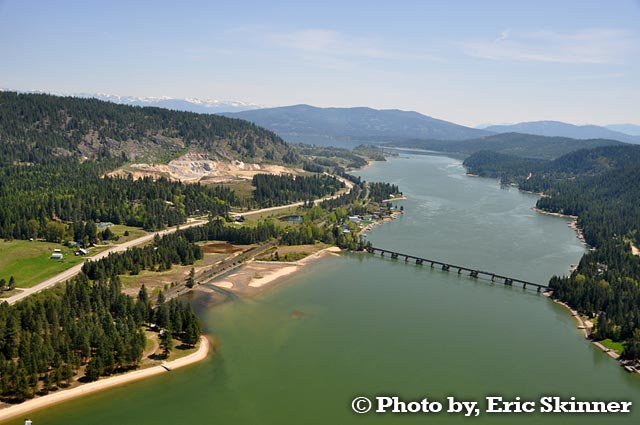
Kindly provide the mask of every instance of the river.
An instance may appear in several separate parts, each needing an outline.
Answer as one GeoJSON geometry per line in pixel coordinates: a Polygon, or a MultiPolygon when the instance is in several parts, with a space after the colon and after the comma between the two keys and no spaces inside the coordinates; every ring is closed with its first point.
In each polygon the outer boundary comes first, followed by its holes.
{"type": "MultiPolygon", "coordinates": [[[[538,424],[638,423],[640,416],[640,377],[628,374],[615,362],[585,340],[567,311],[534,292],[424,267],[364,254],[343,254],[318,260],[256,299],[238,300],[209,310],[203,297],[195,300],[206,328],[221,343],[216,354],[199,364],[31,414],[35,425],[150,424],[269,424],[430,423],[538,424]],[[447,396],[483,402],[486,395],[535,400],[546,395],[585,400],[629,400],[636,404],[631,415],[491,414],[483,413],[473,419],[446,413],[426,415],[356,414],[351,411],[351,399],[360,395],[372,398],[378,395],[397,395],[407,400],[422,399],[445,401],[447,396]]],[[[565,220],[532,212],[537,196],[499,187],[497,181],[466,176],[459,160],[441,156],[403,154],[384,163],[376,163],[358,173],[366,180],[396,182],[408,197],[403,217],[372,230],[367,237],[377,246],[508,275],[545,284],[551,275],[568,273],[570,265],[578,261],[584,250],[565,220]]]]}

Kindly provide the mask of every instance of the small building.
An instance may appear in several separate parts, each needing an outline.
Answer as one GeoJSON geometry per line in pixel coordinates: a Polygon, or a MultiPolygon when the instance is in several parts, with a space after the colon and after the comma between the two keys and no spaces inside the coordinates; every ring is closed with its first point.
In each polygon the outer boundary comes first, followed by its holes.
{"type": "Polygon", "coordinates": [[[102,229],[115,225],[111,222],[101,222],[97,224],[97,228],[102,229]]]}
{"type": "Polygon", "coordinates": [[[345,234],[351,233],[350,232],[350,230],[348,229],[343,229],[342,233],[345,234]]]}
{"type": "Polygon", "coordinates": [[[85,248],[80,248],[74,252],[74,255],[77,256],[83,255],[83,256],[88,254],[88,250],[84,249],[85,248]]]}
{"type": "Polygon", "coordinates": [[[60,253],[62,252],[61,249],[54,249],[53,252],[56,253],[60,253]]]}
{"type": "Polygon", "coordinates": [[[349,221],[357,223],[361,220],[360,219],[358,216],[349,216],[348,219],[349,221]]]}
{"type": "Polygon", "coordinates": [[[57,260],[63,259],[63,254],[60,252],[53,252],[50,258],[53,259],[59,259],[57,260]]]}

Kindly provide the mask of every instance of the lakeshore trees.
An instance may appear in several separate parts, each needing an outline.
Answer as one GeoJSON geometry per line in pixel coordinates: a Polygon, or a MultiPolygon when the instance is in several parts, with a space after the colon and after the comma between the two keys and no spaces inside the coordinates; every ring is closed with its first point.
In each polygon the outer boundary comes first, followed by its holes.
{"type": "Polygon", "coordinates": [[[81,374],[83,380],[92,381],[104,376],[139,367],[146,341],[141,325],[167,312],[166,329],[188,346],[193,346],[200,338],[200,324],[190,305],[174,300],[153,308],[144,287],[136,300],[122,293],[118,277],[114,275],[107,279],[100,278],[92,283],[85,274],[80,274],[63,285],[34,295],[14,305],[0,304],[0,400],[19,402],[38,393],[45,393],[56,387],[68,385],[76,374],[81,374]]]}

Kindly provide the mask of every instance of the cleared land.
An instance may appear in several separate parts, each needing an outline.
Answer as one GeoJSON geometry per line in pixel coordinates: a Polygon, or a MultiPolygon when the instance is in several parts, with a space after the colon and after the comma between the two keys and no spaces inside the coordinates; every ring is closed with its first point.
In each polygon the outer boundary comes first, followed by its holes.
{"type": "MultiPolygon", "coordinates": [[[[84,258],[73,254],[78,248],[69,248],[59,243],[53,243],[36,240],[32,241],[20,240],[5,241],[0,241],[0,278],[4,278],[8,282],[12,275],[15,279],[17,288],[29,288],[82,262],[84,258]],[[61,260],[50,258],[55,249],[60,249],[63,255],[61,260]]],[[[145,231],[139,228],[122,225],[115,225],[108,228],[118,237],[118,241],[109,241],[105,244],[91,248],[89,255],[94,255],[112,246],[131,241],[146,235],[145,231]],[[129,233],[125,236],[125,232],[129,233]]],[[[5,292],[4,296],[11,295],[5,292]]],[[[105,229],[99,229],[100,232],[105,229]]]]}
{"type": "Polygon", "coordinates": [[[74,250],[57,243],[37,241],[14,240],[0,242],[0,278],[4,278],[8,283],[10,276],[14,276],[17,288],[28,288],[83,261],[82,257],[74,255],[74,250]],[[64,258],[60,260],[50,258],[55,249],[60,249],[64,258]]]}

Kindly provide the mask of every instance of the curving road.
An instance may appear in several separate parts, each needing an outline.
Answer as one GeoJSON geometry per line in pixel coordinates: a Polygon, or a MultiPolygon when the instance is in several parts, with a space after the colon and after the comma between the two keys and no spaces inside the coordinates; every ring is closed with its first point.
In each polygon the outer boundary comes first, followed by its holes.
{"type": "Polygon", "coordinates": [[[98,260],[107,256],[111,253],[125,251],[129,248],[151,241],[156,235],[163,236],[167,234],[175,232],[178,228],[183,229],[204,224],[208,221],[205,219],[198,219],[182,225],[151,233],[115,246],[90,257],[88,257],[82,262],[42,282],[29,288],[25,288],[20,292],[12,296],[0,301],[5,301],[12,304],[35,293],[39,292],[52,286],[58,283],[69,279],[80,273],[83,265],[86,261],[93,261],[98,260]]]}
{"type": "MultiPolygon", "coordinates": [[[[10,297],[4,299],[0,299],[0,302],[5,301],[12,304],[33,294],[53,286],[58,283],[69,279],[80,273],[83,265],[86,261],[94,261],[105,257],[112,253],[125,251],[131,247],[145,243],[152,240],[156,235],[163,236],[167,234],[175,232],[178,228],[183,229],[207,223],[208,219],[196,219],[185,224],[167,229],[151,233],[136,239],[120,244],[87,258],[82,262],[44,281],[29,288],[25,288],[20,292],[10,297]]],[[[243,213],[231,213],[232,216],[248,215],[255,214],[298,206],[302,206],[305,202],[297,202],[291,204],[273,207],[259,209],[243,213]]],[[[353,183],[341,177],[335,176],[340,180],[344,182],[347,187],[348,192],[354,187],[353,183]]],[[[313,201],[318,204],[324,200],[333,199],[345,192],[342,191],[335,195],[313,201]]]]}

